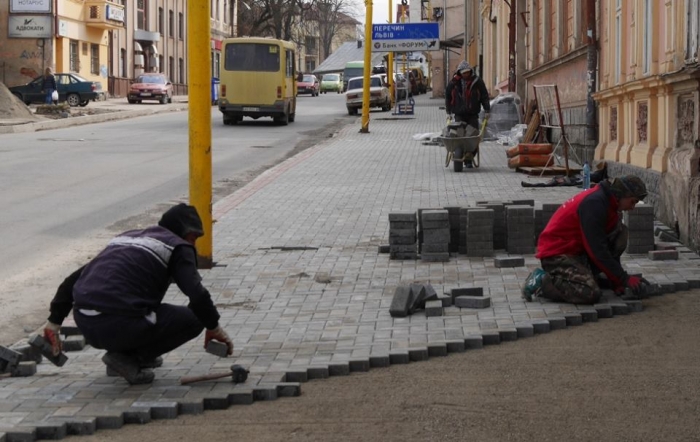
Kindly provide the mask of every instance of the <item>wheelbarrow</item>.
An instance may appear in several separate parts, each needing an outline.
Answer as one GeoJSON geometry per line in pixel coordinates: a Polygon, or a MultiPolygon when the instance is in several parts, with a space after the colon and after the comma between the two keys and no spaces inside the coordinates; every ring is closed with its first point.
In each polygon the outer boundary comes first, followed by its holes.
{"type": "Polygon", "coordinates": [[[449,167],[451,161],[454,167],[454,172],[462,172],[465,161],[471,161],[473,167],[478,168],[480,163],[479,150],[479,146],[484,134],[488,119],[484,119],[481,126],[481,130],[477,133],[473,127],[467,126],[462,122],[454,122],[448,123],[447,132],[448,136],[436,137],[445,146],[447,153],[445,163],[445,167],[449,167]]]}

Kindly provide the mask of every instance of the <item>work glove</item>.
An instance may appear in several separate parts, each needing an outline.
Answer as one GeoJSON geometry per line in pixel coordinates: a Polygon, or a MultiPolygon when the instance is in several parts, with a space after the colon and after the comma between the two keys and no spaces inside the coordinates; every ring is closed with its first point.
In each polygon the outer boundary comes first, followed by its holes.
{"type": "Polygon", "coordinates": [[[53,355],[57,356],[61,353],[62,349],[62,344],[60,338],[60,325],[47,321],[44,327],[44,337],[45,341],[51,345],[53,355]]]}
{"type": "Polygon", "coordinates": [[[213,340],[227,344],[228,349],[227,353],[229,356],[232,355],[234,346],[233,343],[226,332],[218,325],[215,329],[211,330],[207,329],[205,333],[205,339],[204,346],[205,350],[210,341],[213,340]]]}
{"type": "Polygon", "coordinates": [[[485,112],[484,115],[484,119],[488,119],[490,117],[490,113],[489,112],[485,112]]]}
{"type": "Polygon", "coordinates": [[[628,276],[623,285],[616,288],[615,292],[619,295],[625,295],[628,297],[639,299],[642,293],[644,281],[642,277],[636,276],[628,276]]]}

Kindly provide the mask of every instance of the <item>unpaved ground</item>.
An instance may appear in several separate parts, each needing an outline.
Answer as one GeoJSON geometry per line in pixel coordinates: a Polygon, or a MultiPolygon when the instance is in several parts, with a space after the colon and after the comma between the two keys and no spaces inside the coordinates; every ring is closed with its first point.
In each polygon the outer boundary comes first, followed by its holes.
{"type": "Polygon", "coordinates": [[[301,397],[243,406],[139,426],[129,425],[120,430],[100,431],[94,436],[68,438],[76,442],[148,440],[152,442],[192,441],[481,441],[700,441],[700,365],[698,316],[700,312],[700,290],[645,301],[645,312],[599,322],[471,352],[341,377],[303,383],[301,397]]]}
{"type": "Polygon", "coordinates": [[[36,118],[32,112],[27,106],[14,96],[4,84],[5,83],[0,82],[0,120],[11,119],[34,120],[36,118]]]}

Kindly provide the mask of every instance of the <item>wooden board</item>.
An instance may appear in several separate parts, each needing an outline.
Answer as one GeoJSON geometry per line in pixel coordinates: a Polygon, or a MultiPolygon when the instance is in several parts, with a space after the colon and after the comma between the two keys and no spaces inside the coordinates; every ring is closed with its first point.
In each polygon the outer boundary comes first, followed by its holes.
{"type": "MultiPolygon", "coordinates": [[[[545,176],[560,175],[566,175],[566,169],[561,166],[553,166],[549,167],[519,167],[515,169],[518,172],[524,173],[530,175],[541,175],[545,176]]],[[[580,173],[582,169],[578,168],[570,167],[569,170],[569,175],[575,175],[580,173]]]]}

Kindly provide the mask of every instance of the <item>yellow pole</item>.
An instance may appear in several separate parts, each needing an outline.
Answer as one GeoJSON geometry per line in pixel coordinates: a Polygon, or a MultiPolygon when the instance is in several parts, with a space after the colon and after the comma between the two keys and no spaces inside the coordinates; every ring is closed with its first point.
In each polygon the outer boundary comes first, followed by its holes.
{"type": "MultiPolygon", "coordinates": [[[[387,76],[389,83],[389,87],[391,98],[391,103],[393,109],[395,105],[395,90],[396,86],[393,77],[394,70],[393,65],[393,56],[394,58],[393,52],[388,52],[387,71],[387,76]]],[[[388,22],[393,24],[392,13],[392,4],[393,0],[389,0],[388,5],[388,14],[389,18],[388,22]]]]}
{"type": "Polygon", "coordinates": [[[211,145],[211,100],[210,25],[210,1],[187,1],[188,28],[187,33],[188,56],[189,112],[188,116],[189,136],[189,196],[190,202],[197,210],[202,220],[205,234],[196,242],[199,268],[209,268],[213,267],[212,238],[212,168],[211,145]]]}
{"type": "Polygon", "coordinates": [[[371,57],[372,31],[372,0],[365,0],[366,10],[365,36],[364,49],[363,95],[362,116],[362,126],[360,132],[363,133],[369,133],[369,113],[370,91],[370,87],[371,57]]]}

